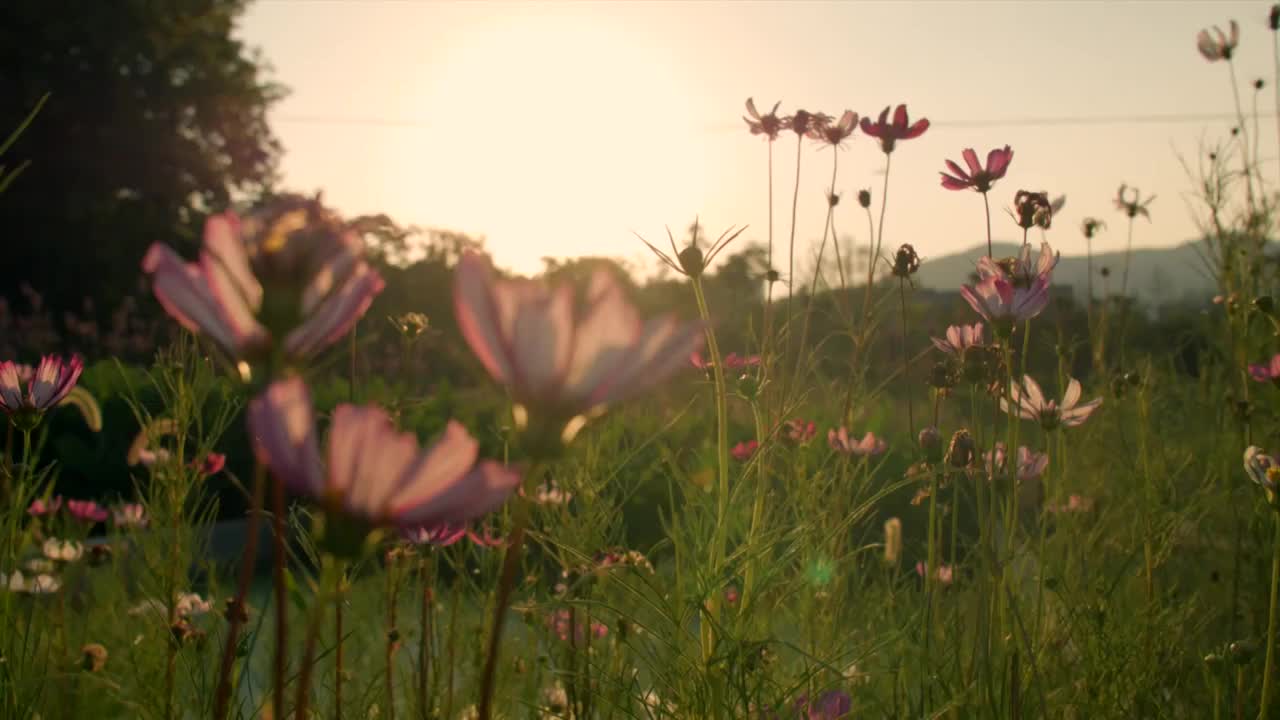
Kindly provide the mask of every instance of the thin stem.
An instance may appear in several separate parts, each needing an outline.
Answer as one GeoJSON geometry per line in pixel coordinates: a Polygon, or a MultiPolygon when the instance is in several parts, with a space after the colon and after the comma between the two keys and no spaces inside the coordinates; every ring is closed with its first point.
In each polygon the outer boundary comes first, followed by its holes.
{"type": "MultiPolygon", "coordinates": [[[[756,486],[750,527],[748,533],[747,547],[749,553],[747,557],[740,611],[745,616],[750,604],[754,599],[754,587],[757,551],[755,543],[758,532],[763,520],[764,502],[767,491],[768,481],[763,462],[759,456],[756,460],[756,486]]],[[[757,443],[763,443],[765,438],[765,427],[758,404],[752,402],[752,408],[755,425],[757,443]]]]}
{"type": "Polygon", "coordinates": [[[910,433],[909,437],[915,438],[912,388],[910,373],[910,355],[907,348],[908,338],[907,334],[908,328],[907,308],[905,292],[906,278],[900,278],[900,292],[901,314],[903,371],[904,390],[907,403],[910,433]]]}
{"type": "Polygon", "coordinates": [[[1272,573],[1269,606],[1269,616],[1266,640],[1266,650],[1261,705],[1258,720],[1268,720],[1274,684],[1273,679],[1275,668],[1275,650],[1278,614],[1277,607],[1280,590],[1280,513],[1273,513],[1275,529],[1273,544],[1272,573]]]}
{"type": "Polygon", "coordinates": [[[993,259],[993,246],[992,237],[991,218],[988,194],[986,191],[982,193],[984,204],[986,223],[987,242],[988,250],[987,257],[993,259]]]}
{"type": "MultiPolygon", "coordinates": [[[[713,571],[717,573],[725,555],[729,489],[729,453],[727,429],[727,393],[724,376],[722,359],[710,317],[700,277],[693,277],[692,282],[701,320],[704,324],[708,348],[713,365],[713,369],[717,422],[717,440],[718,484],[717,513],[711,560],[713,571]]],[[[702,623],[700,631],[704,661],[709,660],[714,648],[712,623],[702,623]]],[[[717,621],[719,617],[720,595],[714,593],[709,602],[712,621],[717,621]]]]}
{"type": "Polygon", "coordinates": [[[238,632],[245,619],[245,602],[256,564],[259,533],[259,518],[262,510],[266,470],[264,465],[259,464],[255,469],[251,505],[248,517],[244,550],[241,561],[237,591],[228,609],[229,618],[226,641],[221,660],[218,686],[216,691],[214,719],[221,720],[226,717],[230,698],[232,669],[237,649],[238,632]]]}
{"type": "Polygon", "coordinates": [[[273,674],[273,704],[274,718],[285,718],[284,703],[287,651],[287,608],[288,604],[286,580],[287,558],[284,535],[285,530],[284,525],[285,501],[283,483],[277,478],[272,487],[273,565],[273,574],[276,614],[275,648],[273,674]]]}
{"type": "Polygon", "coordinates": [[[431,625],[435,569],[429,559],[424,558],[421,568],[424,583],[420,609],[419,674],[418,692],[420,717],[424,720],[429,717],[429,686],[431,625]]]}
{"type": "Polygon", "coordinates": [[[338,564],[330,556],[326,555],[321,558],[322,568],[318,590],[307,627],[299,679],[295,699],[295,720],[306,720],[309,700],[309,692],[320,625],[324,617],[324,610],[331,592],[335,600],[339,597],[342,572],[338,564]]]}
{"type": "Polygon", "coordinates": [[[792,306],[794,278],[794,266],[795,260],[794,249],[800,180],[802,140],[804,136],[798,133],[796,151],[796,168],[793,197],[789,246],[789,271],[787,277],[788,298],[787,307],[787,349],[789,355],[791,348],[791,325],[793,318],[792,306]]]}
{"type": "Polygon", "coordinates": [[[394,672],[395,653],[398,642],[397,613],[397,601],[398,589],[396,579],[396,566],[398,559],[389,555],[387,564],[386,583],[387,606],[386,624],[387,622],[385,652],[385,686],[386,700],[389,717],[394,720],[395,715],[394,672]]]}
{"type": "MultiPolygon", "coordinates": [[[[528,501],[519,501],[516,506],[512,529],[504,558],[495,601],[487,652],[480,683],[481,692],[477,720],[490,720],[502,634],[508,609],[520,569],[522,552],[530,513],[528,501]]],[[[528,477],[537,477],[537,473],[530,473],[528,477]]],[[[452,679],[452,663],[449,670],[452,679]]]]}
{"type": "Polygon", "coordinates": [[[1230,57],[1227,62],[1229,68],[1233,97],[1238,123],[1239,134],[1242,144],[1241,161],[1246,181],[1247,200],[1250,214],[1248,222],[1252,224],[1255,207],[1255,199],[1252,174],[1249,168],[1249,143],[1248,130],[1243,113],[1236,76],[1234,62],[1230,57]]]}
{"type": "Polygon", "coordinates": [[[342,714],[342,697],[344,653],[343,618],[343,586],[345,579],[342,572],[339,572],[339,578],[334,600],[335,610],[334,616],[335,628],[335,646],[334,693],[333,711],[335,720],[341,720],[342,714]]]}

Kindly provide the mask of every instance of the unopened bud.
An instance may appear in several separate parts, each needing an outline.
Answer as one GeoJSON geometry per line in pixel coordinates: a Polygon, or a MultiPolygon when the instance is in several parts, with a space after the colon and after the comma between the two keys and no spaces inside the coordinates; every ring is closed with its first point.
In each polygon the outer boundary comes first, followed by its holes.
{"type": "Polygon", "coordinates": [[[885,541],[885,563],[889,565],[897,565],[900,560],[902,548],[902,528],[900,519],[896,517],[887,519],[884,525],[885,541]]]}
{"type": "Polygon", "coordinates": [[[869,190],[864,189],[859,191],[857,196],[859,205],[864,208],[869,208],[871,204],[871,194],[869,190]]]}
{"type": "Polygon", "coordinates": [[[1269,15],[1268,23],[1271,30],[1274,31],[1280,30],[1280,3],[1279,3],[1272,6],[1269,15]]]}
{"type": "Polygon", "coordinates": [[[690,245],[679,253],[678,258],[681,267],[686,274],[691,277],[700,277],[705,269],[704,257],[702,251],[695,245],[690,245]]]}
{"type": "Polygon", "coordinates": [[[918,435],[918,443],[926,458],[929,462],[934,463],[941,459],[942,453],[942,441],[940,433],[936,427],[928,426],[921,430],[918,435]]]}
{"type": "Polygon", "coordinates": [[[968,467],[973,463],[976,447],[972,437],[966,429],[956,430],[951,439],[947,454],[947,461],[952,467],[964,469],[968,467]]]}
{"type": "Polygon", "coordinates": [[[1257,644],[1251,641],[1243,640],[1230,643],[1228,648],[1232,661],[1237,665],[1244,665],[1250,662],[1257,651],[1257,644]]]}
{"type": "Polygon", "coordinates": [[[106,649],[103,645],[96,643],[90,643],[84,645],[81,649],[82,656],[81,661],[81,666],[85,671],[92,672],[99,672],[103,667],[108,657],[108,653],[106,649]]]}
{"type": "Polygon", "coordinates": [[[911,244],[902,244],[895,253],[893,264],[892,274],[897,277],[904,279],[908,278],[919,270],[921,260],[911,244]]]}

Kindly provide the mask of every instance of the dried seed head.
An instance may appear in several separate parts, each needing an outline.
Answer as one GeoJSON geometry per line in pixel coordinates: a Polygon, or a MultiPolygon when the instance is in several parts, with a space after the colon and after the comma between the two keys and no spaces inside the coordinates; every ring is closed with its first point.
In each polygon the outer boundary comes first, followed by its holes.
{"type": "Polygon", "coordinates": [[[859,190],[857,197],[859,205],[865,209],[870,207],[871,203],[871,193],[868,189],[859,190]]]}
{"type": "Polygon", "coordinates": [[[893,264],[892,274],[901,279],[906,279],[917,272],[920,266],[920,258],[911,244],[902,244],[895,253],[893,264]]]}
{"type": "Polygon", "coordinates": [[[935,427],[929,426],[924,428],[919,432],[917,437],[918,443],[928,462],[935,463],[942,458],[942,439],[939,430],[935,427]]]}
{"type": "Polygon", "coordinates": [[[962,469],[970,466],[973,462],[975,455],[976,447],[972,437],[966,429],[956,430],[951,439],[947,454],[947,462],[953,467],[962,469]]]}

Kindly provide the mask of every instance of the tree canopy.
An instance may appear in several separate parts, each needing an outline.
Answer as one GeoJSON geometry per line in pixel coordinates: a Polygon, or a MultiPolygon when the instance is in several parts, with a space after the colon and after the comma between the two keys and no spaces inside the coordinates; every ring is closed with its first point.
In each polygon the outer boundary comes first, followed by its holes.
{"type": "Polygon", "coordinates": [[[101,3],[72,0],[11,0],[0,5],[0,128],[15,128],[47,92],[50,96],[38,116],[6,153],[7,166],[27,165],[0,202],[0,218],[6,231],[6,266],[13,269],[0,294],[17,301],[21,279],[42,293],[53,310],[79,308],[90,290],[103,314],[139,287],[138,264],[147,245],[156,239],[194,247],[203,216],[235,199],[256,197],[271,186],[280,149],[265,119],[269,106],[283,96],[283,88],[269,81],[262,58],[233,36],[235,22],[247,6],[246,0],[119,0],[101,3]]]}

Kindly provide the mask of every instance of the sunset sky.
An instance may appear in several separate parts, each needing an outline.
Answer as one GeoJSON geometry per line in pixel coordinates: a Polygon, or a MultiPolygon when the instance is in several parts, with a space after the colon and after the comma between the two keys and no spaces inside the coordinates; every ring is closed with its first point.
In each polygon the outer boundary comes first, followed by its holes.
{"type": "MultiPolygon", "coordinates": [[[[981,152],[1009,143],[1015,152],[1009,175],[991,194],[997,239],[1013,240],[1016,228],[1002,211],[1019,187],[1067,195],[1069,201],[1048,238],[1067,254],[1084,252],[1078,225],[1084,215],[1102,216],[1111,226],[1095,247],[1122,249],[1124,222],[1110,203],[1121,181],[1156,195],[1152,223],[1139,225],[1135,246],[1172,245],[1190,239],[1196,232],[1187,199],[1191,186],[1174,152],[1194,155],[1201,140],[1221,140],[1229,131],[1233,109],[1227,64],[1204,61],[1194,47],[1197,30],[1236,18],[1242,27],[1236,65],[1248,114],[1255,78],[1264,77],[1261,155],[1269,174],[1276,174],[1272,49],[1266,2],[1071,2],[619,3],[378,2],[373,0],[257,0],[242,19],[239,36],[264,52],[277,80],[293,91],[270,115],[284,146],[283,183],[291,189],[322,192],[343,213],[387,212],[398,221],[483,235],[499,266],[536,271],[542,256],[606,255],[649,263],[631,230],[651,237],[688,224],[697,213],[712,232],[736,223],[751,225],[744,238],[763,241],[767,237],[766,146],[741,120],[744,99],[837,115],[846,108],[874,116],[886,105],[903,102],[934,125],[922,138],[900,144],[893,158],[884,243],[912,242],[925,258],[972,247],[986,239],[980,196],[941,189],[937,172],[969,146],[981,152]],[[1138,121],[1164,115],[1192,116],[1192,121],[1138,121]]],[[[878,206],[884,157],[875,141],[856,133],[840,158],[838,228],[865,244],[865,219],[851,196],[871,186],[878,206]]],[[[820,238],[832,150],[804,142],[797,242],[820,238]]],[[[788,231],[796,140],[788,134],[775,147],[775,239],[788,231]]]]}

